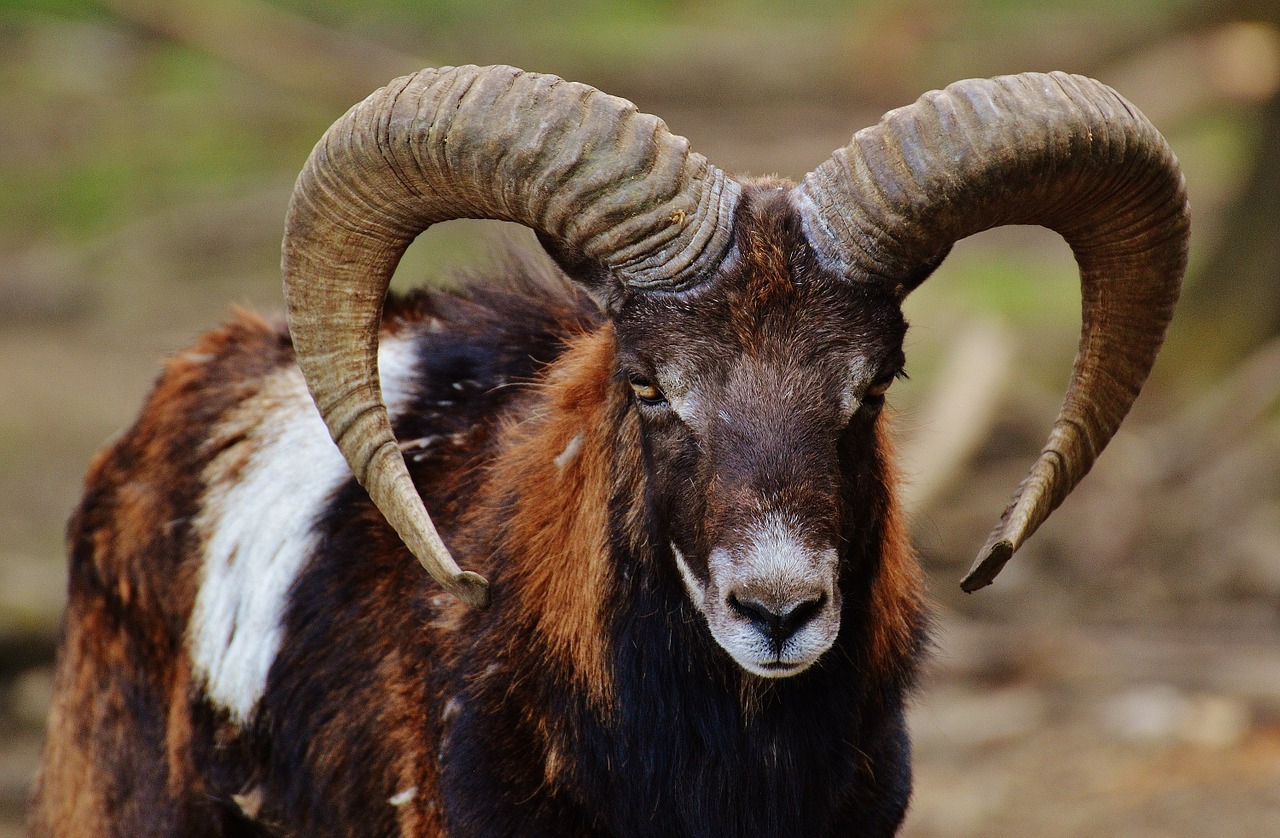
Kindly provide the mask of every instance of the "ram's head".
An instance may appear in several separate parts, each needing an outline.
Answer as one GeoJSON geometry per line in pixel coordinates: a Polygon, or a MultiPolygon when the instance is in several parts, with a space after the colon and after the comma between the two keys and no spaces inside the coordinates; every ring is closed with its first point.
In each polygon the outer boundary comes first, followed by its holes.
{"type": "Polygon", "coordinates": [[[1041,224],[1064,235],[1080,263],[1084,313],[1080,350],[1062,409],[1047,443],[963,584],[968,591],[989,583],[1010,556],[1077,484],[1128,411],[1153,362],[1176,301],[1185,261],[1186,203],[1175,159],[1154,128],[1113,90],[1087,79],[1055,72],[961,82],[888,114],[796,184],[774,180],[737,181],[710,164],[655,118],[588,87],[505,67],[430,70],[399,80],[354,108],[327,133],[301,176],[289,217],[285,265],[291,331],[316,402],[355,473],[408,545],[440,584],[476,605],[488,601],[485,580],[458,568],[439,539],[410,481],[381,402],[375,360],[379,318],[390,275],[408,243],[430,224],[458,217],[500,218],[529,225],[568,275],[587,287],[614,322],[619,387],[630,386],[655,503],[662,507],[672,558],[716,639],[744,668],[766,676],[802,671],[831,645],[839,628],[841,557],[866,517],[866,475],[877,463],[876,411],[903,361],[901,303],[962,237],[1002,224],[1041,224]]]}

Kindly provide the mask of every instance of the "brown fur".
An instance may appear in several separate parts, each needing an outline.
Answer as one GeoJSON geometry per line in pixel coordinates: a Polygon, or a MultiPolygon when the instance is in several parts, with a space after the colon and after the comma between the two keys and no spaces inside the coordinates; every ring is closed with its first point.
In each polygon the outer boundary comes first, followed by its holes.
{"type": "Polygon", "coordinates": [[[887,419],[881,415],[876,428],[884,483],[889,489],[885,509],[879,515],[884,527],[880,565],[871,589],[868,621],[869,637],[869,665],[873,680],[889,683],[901,677],[900,670],[905,662],[913,661],[918,653],[920,623],[925,604],[923,574],[909,540],[905,519],[899,505],[897,488],[899,481],[887,419]]]}
{"type": "Polygon", "coordinates": [[[463,565],[486,573],[494,584],[494,609],[475,613],[435,590],[353,480],[341,486],[314,523],[319,544],[290,595],[281,646],[251,723],[241,726],[201,694],[184,647],[203,547],[199,503],[211,485],[233,484],[250,455],[256,423],[273,419],[271,382],[293,355],[279,328],[243,315],[170,363],[136,426],[93,465],[84,502],[72,525],[72,593],[35,827],[37,834],[198,834],[356,832],[456,834],[630,834],[653,818],[712,817],[738,835],[765,824],[779,835],[803,823],[896,823],[905,804],[903,744],[894,737],[920,642],[921,583],[889,485],[893,479],[882,419],[839,428],[833,418],[853,352],[882,362],[901,340],[900,314],[806,263],[784,195],[768,182],[742,203],[739,266],[687,298],[634,295],[600,329],[571,293],[542,308],[530,305],[517,277],[490,298],[425,295],[390,306],[384,333],[410,332],[423,342],[424,391],[398,429],[450,440],[443,448],[415,451],[409,466],[433,517],[463,565]],[[713,639],[686,592],[668,546],[679,523],[695,563],[723,538],[705,533],[710,505],[725,529],[750,523],[756,497],[798,516],[831,544],[834,531],[868,534],[850,553],[849,624],[831,663],[774,683],[742,671],[713,639]],[[641,409],[626,382],[638,359],[679,360],[744,421],[701,438],[653,405],[641,409]],[[831,750],[806,713],[819,701],[846,749],[831,750]],[[767,745],[772,724],[794,735],[767,745]],[[881,776],[856,781],[853,763],[881,776]],[[703,779],[693,787],[678,773],[686,768],[703,779]],[[784,752],[790,772],[768,763],[784,752]],[[482,375],[485,387],[454,387],[482,375]]]}
{"type": "Polygon", "coordinates": [[[602,610],[613,599],[608,558],[609,506],[613,473],[628,470],[625,464],[613,463],[614,435],[624,413],[624,396],[614,378],[614,335],[608,326],[573,342],[543,384],[548,413],[508,428],[501,444],[506,454],[488,478],[497,495],[522,484],[541,488],[518,499],[503,539],[510,558],[507,587],[519,600],[517,612],[528,621],[546,655],[546,662],[580,685],[599,708],[607,707],[613,694],[612,675],[607,661],[605,619],[602,610]]]}
{"type": "Polygon", "coordinates": [[[180,538],[186,522],[177,516],[194,513],[204,463],[216,453],[207,445],[201,429],[252,393],[263,372],[292,358],[277,326],[241,312],[231,324],[210,332],[167,364],[135,427],[93,461],[86,478],[87,494],[69,527],[71,563],[63,642],[59,655],[45,760],[38,780],[32,827],[36,835],[112,835],[129,822],[171,823],[177,829],[184,819],[165,792],[199,796],[202,781],[190,764],[190,724],[185,707],[190,693],[189,668],[180,644],[195,595],[195,566],[180,538]]]}

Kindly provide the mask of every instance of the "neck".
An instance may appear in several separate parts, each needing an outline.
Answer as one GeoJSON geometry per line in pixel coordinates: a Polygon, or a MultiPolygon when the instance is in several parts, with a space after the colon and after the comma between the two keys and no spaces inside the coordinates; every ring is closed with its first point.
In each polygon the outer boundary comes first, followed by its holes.
{"type": "Polygon", "coordinates": [[[515,493],[489,498],[489,522],[501,532],[502,564],[493,571],[515,631],[531,645],[536,666],[575,686],[598,711],[607,712],[614,699],[614,673],[609,651],[609,617],[618,594],[612,552],[619,537],[627,538],[626,528],[639,526],[641,518],[625,507],[629,501],[614,509],[612,498],[641,498],[642,487],[623,485],[641,481],[638,429],[615,374],[613,329],[608,325],[573,340],[545,377],[534,414],[507,429],[500,457],[493,468],[490,486],[520,487],[515,493]]]}
{"type": "Polygon", "coordinates": [[[920,633],[918,582],[889,497],[875,503],[883,529],[857,539],[846,562],[853,567],[837,644],[810,670],[777,682],[745,673],[716,643],[685,592],[663,533],[651,520],[637,421],[623,383],[617,379],[612,330],[607,326],[573,341],[547,375],[532,412],[508,429],[472,523],[503,533],[494,565],[495,608],[458,632],[476,631],[476,663],[461,661],[468,692],[490,694],[473,705],[494,708],[491,715],[454,721],[460,739],[465,728],[487,742],[468,771],[505,776],[514,800],[546,793],[594,803],[592,810],[611,812],[619,824],[651,823],[657,833],[702,834],[693,824],[716,824],[721,834],[800,834],[799,826],[818,832],[870,768],[905,766],[900,713],[920,633]],[[505,756],[512,742],[524,743],[517,755],[505,756]]]}

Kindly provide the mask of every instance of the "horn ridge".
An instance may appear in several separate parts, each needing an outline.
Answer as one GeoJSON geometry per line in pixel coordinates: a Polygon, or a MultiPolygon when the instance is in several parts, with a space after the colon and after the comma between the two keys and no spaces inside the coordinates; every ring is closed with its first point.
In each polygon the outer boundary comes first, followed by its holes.
{"type": "Polygon", "coordinates": [[[622,285],[648,289],[689,287],[718,265],[729,245],[736,186],[656,117],[641,113],[631,103],[584,85],[504,66],[431,68],[396,80],[347,111],[321,138],[300,174],[286,219],[282,257],[287,313],[298,362],[327,426],[370,497],[431,575],[447,589],[476,606],[488,601],[483,579],[460,570],[436,532],[394,441],[377,374],[377,342],[383,303],[393,271],[409,242],[433,223],[463,217],[515,221],[608,268],[622,285]]]}
{"type": "Polygon", "coordinates": [[[990,582],[1012,554],[1079,482],[1128,412],[1150,370],[1177,301],[1186,264],[1189,216],[1184,185],[1174,153],[1142,113],[1109,87],[1091,79],[1055,72],[966,80],[926,94],[914,104],[887,113],[877,125],[859,132],[798,186],[798,203],[811,244],[829,266],[854,280],[909,285],[915,269],[939,257],[958,239],[1004,223],[1039,224],[1061,233],[1071,247],[1081,270],[1082,318],[1080,349],[1059,417],[1042,452],[961,587],[971,591],[990,582]]]}

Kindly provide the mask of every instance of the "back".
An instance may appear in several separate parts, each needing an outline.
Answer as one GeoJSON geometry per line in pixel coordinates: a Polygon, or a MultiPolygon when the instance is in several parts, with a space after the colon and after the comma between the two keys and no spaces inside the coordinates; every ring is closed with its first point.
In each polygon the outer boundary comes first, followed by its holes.
{"type": "MultiPolygon", "coordinates": [[[[135,424],[91,463],[83,501],[69,524],[70,586],[46,753],[33,811],[34,833],[67,835],[232,834],[254,829],[243,815],[271,747],[260,719],[282,644],[289,643],[297,596],[349,599],[352,612],[365,607],[354,600],[395,590],[407,605],[396,613],[405,626],[378,626],[369,638],[404,638],[414,621],[413,592],[429,584],[351,476],[308,396],[283,324],[240,313],[168,361],[135,424]],[[366,548],[348,557],[354,578],[321,580],[312,567],[324,521],[343,520],[366,548]],[[382,580],[362,589],[360,578],[382,580]]],[[[536,263],[513,262],[463,295],[428,292],[387,301],[379,362],[383,388],[403,450],[433,516],[447,533],[483,466],[495,428],[543,366],[561,350],[565,336],[591,326],[595,309],[580,291],[536,263]]],[[[368,713],[381,694],[374,679],[358,712],[368,713]]],[[[379,771],[395,772],[389,764],[369,767],[367,782],[377,785],[379,771]]]]}

